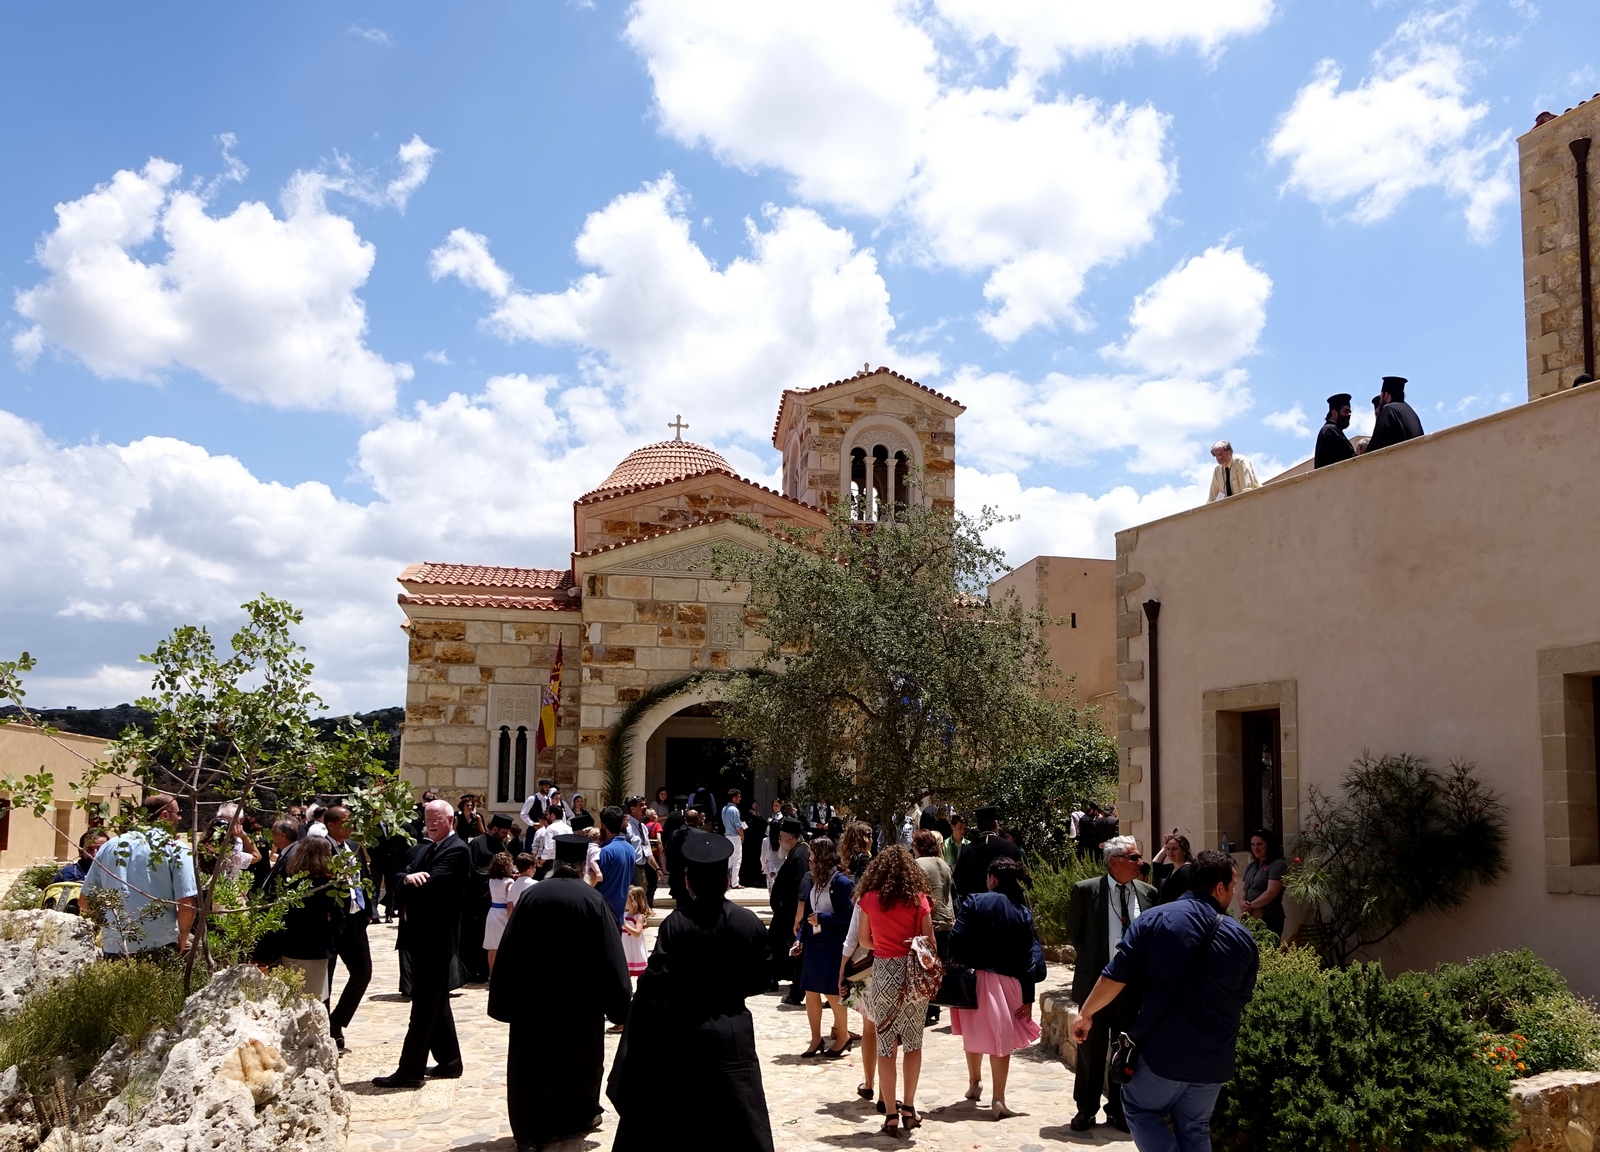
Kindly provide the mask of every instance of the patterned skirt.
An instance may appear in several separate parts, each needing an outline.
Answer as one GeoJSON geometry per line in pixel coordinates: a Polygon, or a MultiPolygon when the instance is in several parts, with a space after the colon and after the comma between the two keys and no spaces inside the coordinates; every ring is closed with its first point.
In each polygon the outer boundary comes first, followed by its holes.
{"type": "Polygon", "coordinates": [[[912,961],[909,956],[887,958],[879,956],[874,959],[868,990],[868,1008],[877,1028],[877,1048],[879,1056],[892,1056],[897,1042],[906,1052],[921,1050],[928,1001],[922,998],[902,997],[908,966],[912,961]]]}

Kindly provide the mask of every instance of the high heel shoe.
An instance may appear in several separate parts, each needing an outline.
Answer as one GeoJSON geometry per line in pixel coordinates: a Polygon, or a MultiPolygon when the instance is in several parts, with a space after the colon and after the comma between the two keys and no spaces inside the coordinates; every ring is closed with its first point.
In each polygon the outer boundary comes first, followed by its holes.
{"type": "Polygon", "coordinates": [[[996,1121],[1017,1116],[1018,1113],[1010,1109],[1002,1101],[993,1101],[990,1110],[992,1116],[996,1121]]]}
{"type": "Polygon", "coordinates": [[[854,1039],[847,1039],[843,1045],[839,1047],[829,1047],[824,1050],[823,1055],[829,1059],[836,1059],[841,1058],[848,1054],[854,1043],[854,1039]]]}
{"type": "Polygon", "coordinates": [[[888,1108],[885,1112],[885,1118],[879,1132],[894,1136],[899,1136],[899,1113],[898,1108],[888,1108]]]}
{"type": "Polygon", "coordinates": [[[813,1058],[824,1054],[824,1043],[820,1038],[804,1051],[800,1055],[801,1058],[813,1058]]]}
{"type": "Polygon", "coordinates": [[[921,1126],[922,1120],[914,1106],[901,1104],[896,1107],[901,1119],[901,1125],[907,1132],[921,1126]]]}
{"type": "Polygon", "coordinates": [[[965,1094],[965,1099],[973,1101],[978,1101],[981,1097],[981,1091],[982,1085],[981,1080],[971,1083],[965,1094]]]}
{"type": "Polygon", "coordinates": [[[875,1090],[872,1085],[862,1084],[857,1087],[858,1098],[871,1101],[875,1094],[875,1090]]]}

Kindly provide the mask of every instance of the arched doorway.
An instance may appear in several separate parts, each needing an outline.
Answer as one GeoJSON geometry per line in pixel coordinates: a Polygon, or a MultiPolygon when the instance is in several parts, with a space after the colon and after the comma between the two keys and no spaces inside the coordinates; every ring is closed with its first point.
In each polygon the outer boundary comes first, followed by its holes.
{"type": "Polygon", "coordinates": [[[740,787],[746,804],[753,800],[766,807],[774,796],[790,792],[790,782],[751,766],[743,745],[724,736],[720,714],[723,682],[709,679],[688,686],[683,692],[667,697],[643,713],[627,731],[624,750],[629,793],[653,797],[657,788],[666,785],[677,803],[699,784],[710,788],[720,805],[728,787],[740,787]]]}

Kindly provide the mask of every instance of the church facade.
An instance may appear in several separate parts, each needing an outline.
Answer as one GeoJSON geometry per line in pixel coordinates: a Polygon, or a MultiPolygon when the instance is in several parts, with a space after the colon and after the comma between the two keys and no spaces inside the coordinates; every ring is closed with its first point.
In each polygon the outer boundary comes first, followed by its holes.
{"type": "Polygon", "coordinates": [[[714,450],[676,438],[630,452],[598,488],[575,497],[573,548],[566,567],[521,567],[435,562],[412,564],[399,575],[408,646],[406,706],[400,761],[405,778],[448,799],[477,794],[490,811],[515,811],[541,776],[596,801],[603,789],[607,757],[620,720],[632,708],[623,752],[629,793],[652,794],[663,785],[679,795],[700,782],[719,790],[735,781],[763,803],[774,783],[741,776],[735,752],[721,737],[715,680],[656,698],[698,672],[747,669],[762,662],[764,645],[746,614],[747,588],[715,578],[709,561],[717,544],[760,548],[765,538],[742,521],[823,528],[830,508],[844,498],[862,520],[888,519],[910,500],[953,509],[957,402],[881,366],[813,389],[785,391],[780,398],[772,444],[782,453],[782,493],[744,479],[714,450]],[[537,750],[539,702],[559,655],[563,687],[552,748],[537,750]]]}

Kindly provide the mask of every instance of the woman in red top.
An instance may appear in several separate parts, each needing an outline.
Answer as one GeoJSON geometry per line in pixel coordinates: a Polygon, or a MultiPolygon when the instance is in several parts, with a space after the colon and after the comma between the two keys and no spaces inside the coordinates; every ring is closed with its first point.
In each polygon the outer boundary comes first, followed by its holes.
{"type": "Polygon", "coordinates": [[[922,1039],[928,1001],[910,996],[906,978],[909,964],[917,962],[909,956],[911,938],[919,935],[934,943],[927,880],[904,845],[892,845],[875,857],[858,883],[856,898],[861,911],[859,945],[872,949],[874,957],[867,1004],[876,1025],[879,1088],[883,1099],[894,1103],[887,1109],[882,1131],[895,1134],[902,1123],[908,1131],[922,1124],[913,1102],[920,1074],[922,1039]],[[904,1047],[904,1102],[896,1098],[896,1047],[904,1047]]]}

